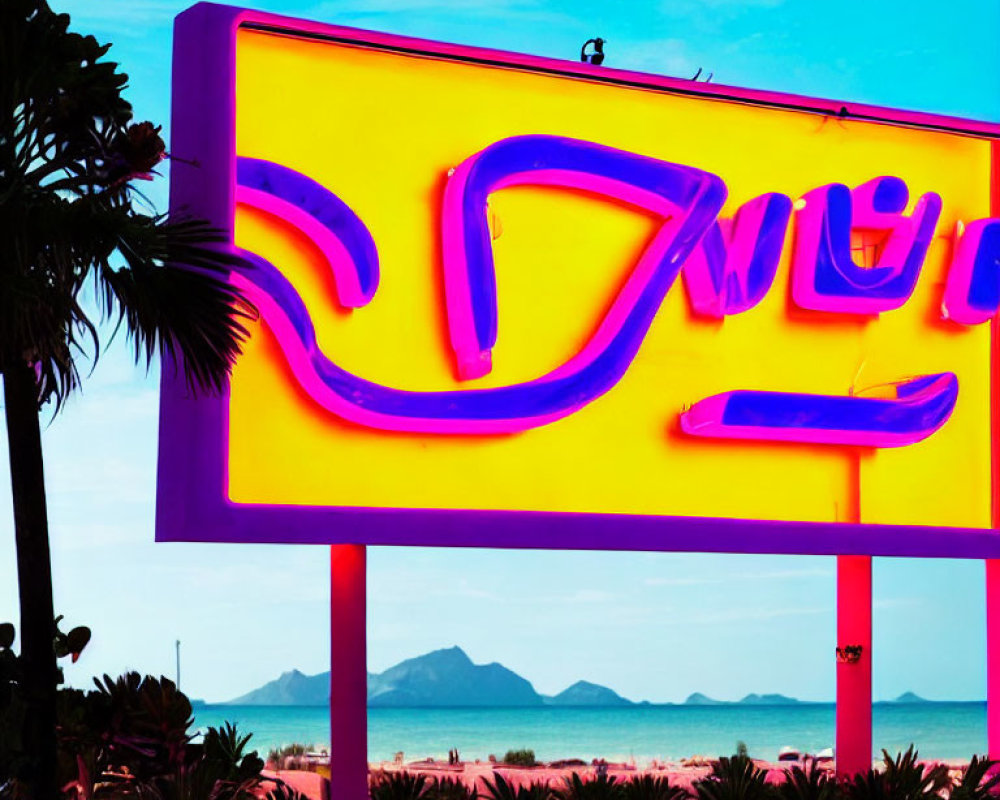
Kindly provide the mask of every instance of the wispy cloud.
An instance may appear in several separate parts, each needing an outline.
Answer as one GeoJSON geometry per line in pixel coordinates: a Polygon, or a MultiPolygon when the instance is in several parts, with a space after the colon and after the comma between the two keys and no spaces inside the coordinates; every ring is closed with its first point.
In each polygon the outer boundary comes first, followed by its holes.
{"type": "Polygon", "coordinates": [[[696,58],[690,54],[687,45],[683,40],[675,38],[665,38],[635,42],[610,42],[608,47],[611,66],[620,68],[679,77],[692,77],[697,68],[696,58]]]}
{"type": "Polygon", "coordinates": [[[415,16],[436,18],[452,24],[473,19],[503,19],[522,23],[539,19],[572,21],[535,0],[346,0],[325,0],[301,12],[304,17],[319,19],[340,20],[351,18],[383,19],[390,16],[399,21],[415,16]]]}
{"type": "Polygon", "coordinates": [[[499,599],[495,593],[474,585],[467,578],[463,578],[447,592],[445,596],[452,596],[475,599],[484,599],[495,600],[499,599]]]}
{"type": "Polygon", "coordinates": [[[51,537],[54,548],[66,552],[85,550],[93,548],[118,548],[141,541],[149,541],[149,531],[145,532],[147,537],[143,539],[143,531],[138,531],[134,525],[108,522],[76,522],[70,526],[53,526],[51,537]]]}
{"type": "Polygon", "coordinates": [[[874,600],[872,605],[874,610],[887,610],[901,608],[911,608],[917,606],[922,605],[922,601],[918,598],[912,597],[896,597],[894,598],[883,598],[874,600]]]}
{"type": "Polygon", "coordinates": [[[783,4],[786,0],[663,0],[660,5],[660,10],[662,14],[673,17],[697,17],[708,13],[732,16],[756,9],[768,9],[775,8],[783,4]]]}
{"type": "Polygon", "coordinates": [[[73,22],[73,27],[79,29],[91,28],[114,29],[116,35],[145,35],[149,26],[171,26],[174,16],[190,5],[189,0],[104,0],[98,3],[91,0],[64,0],[58,4],[58,10],[70,14],[73,22]]]}
{"type": "Polygon", "coordinates": [[[333,2],[322,2],[312,8],[309,13],[399,13],[421,11],[429,11],[473,13],[481,12],[494,13],[507,13],[537,8],[539,4],[530,0],[337,0],[333,2]]]}
{"type": "MultiPolygon", "coordinates": [[[[103,385],[96,391],[90,392],[86,384],[84,390],[68,399],[65,411],[67,418],[72,418],[72,424],[88,430],[101,425],[113,425],[120,430],[123,424],[146,421],[155,421],[158,415],[159,393],[155,388],[125,386],[103,385]]],[[[61,417],[53,423],[57,426],[63,425],[63,421],[61,417]]]]}
{"type": "Polygon", "coordinates": [[[315,577],[294,564],[254,563],[247,560],[241,560],[221,565],[218,561],[205,564],[195,562],[161,568],[157,570],[165,580],[164,585],[183,587],[183,591],[216,596],[216,603],[238,608],[245,601],[243,594],[253,587],[268,587],[273,605],[297,608],[312,608],[321,607],[329,602],[329,587],[325,581],[311,579],[315,577]]]}
{"type": "Polygon", "coordinates": [[[789,580],[819,577],[833,577],[835,572],[831,569],[813,568],[804,568],[800,569],[790,569],[740,573],[728,577],[728,579],[741,580],[789,580]]]}
{"type": "Polygon", "coordinates": [[[397,569],[384,574],[382,587],[378,598],[380,602],[394,604],[409,604],[417,597],[427,600],[457,599],[472,600],[488,600],[494,603],[503,603],[506,597],[485,586],[478,585],[465,578],[456,580],[454,576],[443,572],[432,577],[425,570],[415,569],[397,569]]]}
{"type": "Polygon", "coordinates": [[[562,602],[573,603],[601,603],[611,601],[614,597],[611,592],[591,589],[580,589],[562,598],[562,602]]]}
{"type": "Polygon", "coordinates": [[[691,586],[702,585],[717,584],[722,582],[721,578],[694,577],[678,578],[651,577],[643,580],[643,584],[647,586],[654,587],[691,586]]]}
{"type": "Polygon", "coordinates": [[[727,584],[736,581],[773,581],[796,580],[815,578],[831,578],[835,575],[832,569],[810,568],[804,568],[736,573],[726,573],[710,576],[668,577],[652,577],[642,580],[645,586],[656,587],[690,586],[727,584]]]}
{"type": "Polygon", "coordinates": [[[703,625],[736,622],[763,621],[781,618],[827,615],[833,613],[833,608],[828,606],[806,607],[797,607],[767,608],[738,608],[696,614],[684,619],[676,620],[674,624],[681,624],[685,623],[703,625]]]}

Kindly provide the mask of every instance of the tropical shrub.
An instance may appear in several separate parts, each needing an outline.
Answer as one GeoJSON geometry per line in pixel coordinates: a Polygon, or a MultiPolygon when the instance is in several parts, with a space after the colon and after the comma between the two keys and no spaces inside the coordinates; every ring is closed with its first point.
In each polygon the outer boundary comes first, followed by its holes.
{"type": "Polygon", "coordinates": [[[857,774],[841,783],[839,787],[841,797],[845,800],[890,800],[883,773],[871,768],[865,772],[857,774]]]}
{"type": "Polygon", "coordinates": [[[894,759],[883,749],[883,771],[870,769],[865,773],[856,776],[842,785],[842,793],[847,800],[928,800],[941,797],[950,789],[951,782],[947,767],[941,764],[931,767],[918,763],[918,752],[911,745],[905,753],[898,753],[894,759]]]}
{"type": "Polygon", "coordinates": [[[291,744],[273,748],[268,751],[267,761],[272,764],[278,769],[293,769],[297,766],[294,760],[300,758],[310,751],[311,747],[301,743],[296,742],[291,744]]]}
{"type": "Polygon", "coordinates": [[[583,780],[578,773],[574,772],[566,778],[562,787],[554,790],[553,794],[557,800],[622,800],[623,796],[622,784],[613,777],[609,777],[606,773],[599,773],[595,778],[588,780],[583,780]]]}
{"type": "Polygon", "coordinates": [[[998,785],[1000,785],[1000,771],[993,770],[999,762],[974,755],[951,791],[949,800],[987,800],[994,797],[998,794],[998,785]]]}
{"type": "Polygon", "coordinates": [[[666,777],[646,774],[631,778],[621,784],[621,800],[683,800],[688,797],[688,791],[682,787],[672,785],[666,777]]]}
{"type": "Polygon", "coordinates": [[[427,797],[436,800],[478,800],[479,794],[475,787],[468,785],[459,779],[450,777],[437,777],[427,791],[427,797]]]}
{"type": "Polygon", "coordinates": [[[204,735],[202,745],[202,760],[207,770],[214,776],[217,786],[215,797],[219,800],[241,797],[252,792],[260,783],[260,774],[265,765],[255,750],[246,752],[252,734],[241,735],[235,726],[227,721],[222,728],[209,727],[204,735]]]}
{"type": "Polygon", "coordinates": [[[766,773],[755,765],[753,761],[744,755],[735,755],[729,758],[723,757],[711,763],[711,773],[706,777],[694,782],[693,789],[698,800],[764,800],[772,796],[772,787],[766,783],[766,773]]]}
{"type": "Polygon", "coordinates": [[[891,758],[886,750],[882,750],[885,767],[883,774],[889,795],[896,800],[922,800],[939,796],[952,786],[947,766],[939,764],[932,767],[918,763],[918,754],[912,743],[905,753],[898,753],[895,759],[891,758]]]}
{"type": "Polygon", "coordinates": [[[511,765],[522,766],[534,766],[538,763],[535,758],[535,754],[533,749],[526,749],[509,750],[504,754],[503,763],[511,765]]]}
{"type": "Polygon", "coordinates": [[[783,781],[774,788],[779,800],[836,800],[838,788],[836,781],[829,772],[819,767],[813,760],[806,769],[797,765],[788,770],[783,781]]]}
{"type": "MultiPolygon", "coordinates": [[[[140,800],[255,800],[259,795],[259,788],[263,782],[260,772],[264,765],[255,751],[246,752],[251,735],[241,735],[235,726],[227,722],[220,728],[208,727],[201,743],[195,744],[188,743],[179,757],[168,765],[161,762],[156,774],[150,775],[151,764],[143,765],[146,778],[121,777],[117,782],[101,784],[96,797],[126,798],[134,796],[140,800]]],[[[125,776],[132,774],[113,764],[109,774],[125,776]]]]}
{"type": "Polygon", "coordinates": [[[307,795],[283,782],[276,779],[276,786],[264,796],[264,800],[312,800],[307,795]]]}
{"type": "Polygon", "coordinates": [[[369,780],[369,792],[371,800],[419,800],[426,795],[431,784],[424,775],[402,771],[380,771],[372,773],[369,780]]]}
{"type": "Polygon", "coordinates": [[[474,786],[469,786],[457,778],[441,776],[432,779],[423,774],[404,771],[378,771],[372,773],[369,779],[369,793],[372,800],[428,800],[477,800],[480,796],[474,786]]]}
{"type": "MultiPolygon", "coordinates": [[[[57,693],[57,779],[64,792],[83,800],[136,797],[140,800],[248,800],[261,784],[262,760],[247,748],[252,735],[239,733],[235,726],[227,722],[220,728],[208,728],[201,743],[192,743],[192,716],[190,700],[167,678],[142,677],[133,671],[115,679],[108,676],[94,680],[95,690],[88,692],[64,688],[57,693]]],[[[2,625],[0,635],[0,798],[17,798],[25,793],[19,775],[10,770],[20,725],[16,714],[9,714],[20,690],[17,679],[20,666],[8,647],[13,637],[11,626],[2,625]]],[[[59,657],[76,655],[90,636],[77,633],[62,634],[57,627],[54,642],[59,657]]]]}
{"type": "MultiPolygon", "coordinates": [[[[0,797],[4,796],[2,791],[13,792],[14,782],[23,778],[29,766],[23,735],[28,706],[25,699],[24,684],[24,660],[15,653],[13,647],[16,631],[12,623],[0,623],[0,797]]],[[[70,657],[75,663],[92,636],[89,628],[79,626],[64,634],[60,627],[63,616],[57,616],[52,625],[53,656],[58,659],[70,657]]],[[[62,684],[64,679],[62,668],[57,666],[56,671],[58,683],[62,684]]]]}
{"type": "Polygon", "coordinates": [[[500,774],[495,774],[493,781],[485,780],[486,795],[491,800],[553,800],[554,794],[552,789],[547,783],[539,781],[518,786],[508,781],[500,774]]]}

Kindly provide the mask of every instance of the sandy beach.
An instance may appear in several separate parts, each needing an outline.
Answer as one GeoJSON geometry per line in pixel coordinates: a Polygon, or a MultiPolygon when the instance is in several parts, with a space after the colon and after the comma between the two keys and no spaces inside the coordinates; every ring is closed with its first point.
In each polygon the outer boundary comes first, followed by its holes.
{"type": "MultiPolygon", "coordinates": [[[[422,774],[432,777],[447,777],[460,779],[468,785],[475,785],[480,791],[485,790],[485,781],[499,774],[511,783],[522,784],[543,781],[557,786],[575,772],[585,779],[593,778],[598,770],[592,765],[518,767],[484,762],[477,762],[449,765],[444,762],[419,762],[402,765],[391,762],[369,763],[369,773],[401,771],[422,774]]],[[[690,786],[693,781],[708,774],[707,760],[696,757],[683,762],[657,764],[641,767],[624,764],[609,764],[607,771],[609,775],[621,778],[644,774],[653,774],[664,776],[677,785],[690,786]]],[[[278,778],[316,800],[320,800],[323,777],[320,773],[297,770],[269,770],[264,774],[278,778]]],[[[777,778],[782,768],[768,764],[769,769],[775,769],[777,778]]]]}
{"type": "MultiPolygon", "coordinates": [[[[369,764],[369,772],[386,771],[405,771],[429,776],[458,778],[468,785],[475,785],[480,791],[485,791],[485,781],[498,774],[510,782],[521,784],[543,781],[556,786],[574,772],[586,779],[596,776],[596,768],[592,766],[574,766],[556,767],[545,765],[534,767],[519,767],[481,763],[471,763],[452,765],[440,762],[407,764],[401,766],[392,762],[381,762],[369,764]]],[[[655,774],[668,777],[672,783],[688,786],[695,780],[709,773],[709,767],[680,763],[670,763],[640,768],[622,764],[608,764],[608,774],[617,777],[629,777],[641,774],[655,774]]],[[[269,776],[279,778],[315,800],[321,800],[323,778],[319,773],[297,770],[278,770],[265,772],[269,776]]]]}
{"type": "MultiPolygon", "coordinates": [[[[542,781],[557,787],[575,772],[585,780],[595,778],[598,769],[592,765],[541,765],[534,767],[521,767],[479,762],[450,765],[444,762],[427,761],[401,765],[393,762],[369,763],[369,773],[401,771],[422,774],[432,777],[448,777],[460,779],[468,785],[474,785],[481,791],[485,791],[485,781],[499,774],[508,781],[519,785],[542,781]]],[[[641,766],[626,764],[607,764],[608,775],[621,779],[647,774],[665,777],[674,785],[690,788],[693,782],[708,775],[710,770],[708,757],[695,756],[678,762],[656,762],[641,766]]],[[[322,800],[322,777],[319,773],[297,770],[266,771],[266,775],[279,778],[314,800],[322,800]]],[[[782,782],[786,770],[798,762],[777,763],[755,760],[757,766],[767,771],[769,783],[782,782]]],[[[968,761],[957,760],[926,761],[930,765],[944,762],[949,768],[953,777],[957,777],[968,761]]],[[[832,771],[834,767],[833,761],[820,765],[832,771]]]]}

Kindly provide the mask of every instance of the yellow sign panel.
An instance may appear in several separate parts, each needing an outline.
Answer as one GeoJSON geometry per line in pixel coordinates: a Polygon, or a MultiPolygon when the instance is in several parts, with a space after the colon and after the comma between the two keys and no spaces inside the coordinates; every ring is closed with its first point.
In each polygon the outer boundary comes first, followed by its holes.
{"type": "Polygon", "coordinates": [[[449,172],[496,142],[525,135],[565,137],[713,173],[729,188],[722,219],[756,196],[776,191],[794,199],[831,183],[858,186],[882,175],[901,178],[915,198],[932,191],[942,198],[941,213],[914,291],[901,307],[876,315],[800,309],[790,294],[790,273],[796,224],[790,224],[773,285],[757,306],[721,319],[696,314],[680,280],[670,289],[626,374],[611,389],[567,417],[522,432],[450,435],[382,430],[344,420],[317,404],[298,382],[267,324],[258,325],[233,376],[229,409],[228,495],[235,503],[380,508],[518,510],[987,528],[991,522],[990,329],[941,319],[942,295],[954,251],[956,223],[990,216],[990,142],[984,138],[791,111],[285,35],[242,29],[236,37],[236,149],[238,156],[281,164],[328,188],[362,220],[378,249],[379,288],[363,308],[340,306],[333,275],[315,243],[285,219],[250,205],[237,206],[235,241],[278,267],[303,299],[323,354],[349,373],[385,386],[422,393],[510,386],[534,380],[568,362],[588,342],[661,223],[655,214],[572,188],[520,184],[491,192],[487,214],[496,270],[497,336],[489,374],[461,381],[449,339],[442,265],[442,205],[449,172]],[[863,397],[912,377],[940,373],[957,375],[959,394],[949,421],[924,441],[892,448],[702,438],[683,432],[678,417],[704,398],[735,390],[863,397]]]}

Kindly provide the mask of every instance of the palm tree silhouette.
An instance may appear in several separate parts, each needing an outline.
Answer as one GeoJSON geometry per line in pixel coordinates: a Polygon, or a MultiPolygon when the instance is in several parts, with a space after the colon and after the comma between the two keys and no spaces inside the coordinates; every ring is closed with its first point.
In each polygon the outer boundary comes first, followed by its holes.
{"type": "Polygon", "coordinates": [[[129,337],[136,361],[150,362],[157,351],[180,366],[193,390],[220,390],[246,333],[241,321],[253,311],[227,282],[227,273],[238,259],[224,247],[224,236],[200,220],[171,218],[142,210],[149,206],[133,182],[149,177],[166,152],[157,126],[133,122],[131,106],[121,97],[128,77],[103,58],[110,46],[68,31],[69,15],[56,15],[43,0],[4,0],[0,5],[0,360],[11,472],[19,585],[22,687],[28,712],[22,739],[27,760],[22,779],[26,797],[43,800],[60,796],[56,780],[56,662],[53,647],[53,599],[39,414],[47,402],[56,414],[65,398],[80,386],[79,361],[97,357],[102,347],[94,317],[115,320],[129,337]],[[80,293],[89,284],[95,288],[97,311],[89,310],[80,293]]]}

